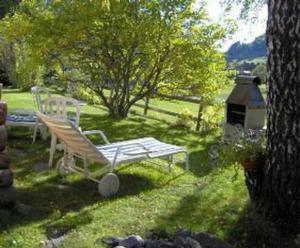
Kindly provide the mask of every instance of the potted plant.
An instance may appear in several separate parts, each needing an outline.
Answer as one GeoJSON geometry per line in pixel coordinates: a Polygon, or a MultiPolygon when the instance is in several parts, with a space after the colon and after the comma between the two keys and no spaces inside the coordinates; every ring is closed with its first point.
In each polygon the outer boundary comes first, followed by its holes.
{"type": "Polygon", "coordinates": [[[236,133],[228,138],[210,147],[208,154],[210,161],[215,164],[226,165],[233,164],[241,164],[245,170],[261,169],[264,165],[266,160],[266,141],[265,132],[261,130],[246,130],[246,131],[242,128],[237,128],[236,133]]]}
{"type": "Polygon", "coordinates": [[[244,168],[244,169],[249,170],[254,169],[258,169],[263,167],[265,163],[266,138],[264,132],[253,130],[249,130],[241,136],[236,142],[233,147],[235,156],[236,156],[236,160],[241,163],[244,168]]]}

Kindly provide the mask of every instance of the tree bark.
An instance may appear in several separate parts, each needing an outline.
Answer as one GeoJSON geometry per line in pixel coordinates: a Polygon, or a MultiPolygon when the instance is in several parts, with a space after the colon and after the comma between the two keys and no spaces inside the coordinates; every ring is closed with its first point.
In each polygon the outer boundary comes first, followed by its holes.
{"type": "Polygon", "coordinates": [[[268,3],[269,14],[267,26],[268,68],[268,104],[267,143],[267,157],[268,161],[264,173],[264,183],[260,201],[260,205],[265,215],[283,229],[294,232],[300,227],[300,2],[297,0],[269,0],[268,3]]]}

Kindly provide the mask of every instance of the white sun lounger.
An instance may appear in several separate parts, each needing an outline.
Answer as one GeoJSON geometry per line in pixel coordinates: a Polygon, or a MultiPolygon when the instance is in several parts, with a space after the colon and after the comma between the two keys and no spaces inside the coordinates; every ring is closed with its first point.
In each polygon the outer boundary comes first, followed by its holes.
{"type": "Polygon", "coordinates": [[[118,164],[137,162],[150,159],[163,158],[167,158],[169,162],[169,166],[171,166],[173,161],[173,155],[181,153],[185,154],[186,169],[189,169],[188,158],[188,154],[185,148],[180,146],[164,143],[152,137],[128,140],[120,142],[110,143],[102,131],[98,130],[89,131],[85,132],[81,132],[73,123],[66,119],[61,119],[50,117],[38,112],[37,115],[41,120],[58,139],[60,139],[64,146],[64,157],[58,161],[57,166],[58,171],[63,174],[68,171],[73,171],[85,174],[85,176],[93,181],[98,183],[98,189],[100,194],[106,197],[114,194],[118,191],[119,185],[119,179],[113,172],[115,168],[118,164]],[[88,167],[88,161],[98,162],[98,163],[107,165],[110,173],[106,174],[100,181],[91,176],[88,167]],[[94,145],[86,136],[98,133],[105,143],[105,145],[94,145]],[[74,157],[83,159],[83,169],[75,165],[74,157]]]}

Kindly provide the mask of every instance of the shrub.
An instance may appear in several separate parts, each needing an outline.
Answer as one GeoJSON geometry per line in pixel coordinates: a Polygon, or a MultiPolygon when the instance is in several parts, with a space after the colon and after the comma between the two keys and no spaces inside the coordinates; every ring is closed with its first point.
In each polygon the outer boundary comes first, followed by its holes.
{"type": "Polygon", "coordinates": [[[193,117],[194,117],[192,113],[189,109],[185,108],[180,112],[174,125],[173,126],[175,127],[190,128],[193,121],[193,117]]]}

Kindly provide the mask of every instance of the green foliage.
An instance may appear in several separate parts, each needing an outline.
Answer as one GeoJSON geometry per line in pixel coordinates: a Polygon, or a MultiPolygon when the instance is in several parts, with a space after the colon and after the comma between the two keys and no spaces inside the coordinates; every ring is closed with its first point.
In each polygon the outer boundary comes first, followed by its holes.
{"type": "Polygon", "coordinates": [[[175,127],[182,128],[190,128],[191,124],[191,123],[193,120],[194,115],[193,114],[189,109],[185,108],[179,113],[179,114],[174,125],[175,127]]]}
{"type": "Polygon", "coordinates": [[[231,140],[227,140],[227,144],[223,147],[219,147],[219,159],[222,163],[226,164],[231,163],[240,163],[246,160],[254,160],[264,155],[266,151],[266,137],[264,132],[255,130],[251,130],[245,131],[241,129],[237,129],[235,134],[231,136],[231,140]]]}
{"type": "Polygon", "coordinates": [[[21,1],[19,0],[1,0],[0,5],[0,19],[2,19],[6,14],[10,14],[13,13],[13,12],[16,7],[16,5],[21,1]]]}
{"type": "Polygon", "coordinates": [[[267,70],[266,65],[265,63],[261,63],[257,65],[252,72],[252,75],[259,77],[262,81],[264,83],[268,82],[267,81],[267,70]]]}
{"type": "Polygon", "coordinates": [[[86,89],[83,85],[79,85],[76,87],[76,91],[73,92],[73,97],[77,98],[75,99],[80,99],[86,102],[93,104],[101,104],[101,99],[90,89],[86,89]]]}
{"type": "MultiPolygon", "coordinates": [[[[12,18],[5,18],[1,25],[0,32],[7,42],[18,42],[25,43],[26,64],[33,69],[31,73],[40,68],[46,68],[45,74],[49,70],[54,70],[64,78],[63,83],[70,81],[66,72],[71,71],[77,71],[78,77],[71,80],[80,83],[94,92],[100,97],[112,116],[119,117],[125,117],[133,104],[148,95],[158,91],[188,95],[193,94],[200,95],[204,101],[209,102],[219,89],[228,83],[228,74],[223,54],[219,52],[217,43],[226,36],[226,29],[214,24],[209,24],[203,7],[196,11],[192,9],[193,0],[163,1],[95,1],[52,1],[45,7],[41,1],[35,1],[23,0],[18,11],[12,18]],[[108,87],[109,94],[104,93],[108,87]]],[[[30,81],[36,81],[35,77],[30,81]]]]}

